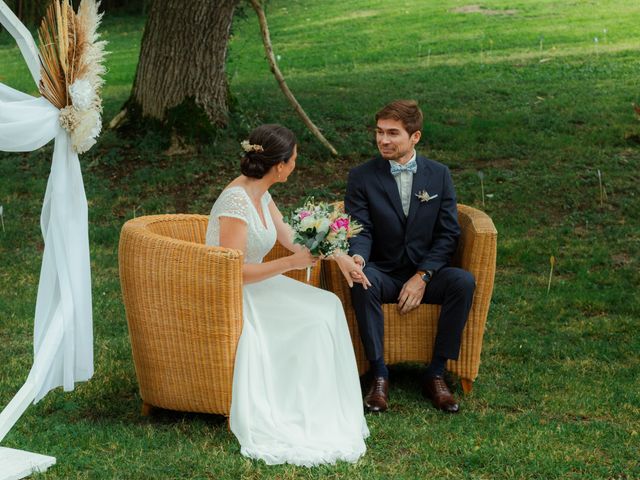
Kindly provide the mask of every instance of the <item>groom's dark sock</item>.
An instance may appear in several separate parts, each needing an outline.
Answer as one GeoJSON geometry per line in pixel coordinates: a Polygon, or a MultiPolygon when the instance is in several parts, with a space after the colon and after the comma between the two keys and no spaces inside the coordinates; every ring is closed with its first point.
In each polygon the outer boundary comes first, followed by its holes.
{"type": "Polygon", "coordinates": [[[388,378],[389,376],[388,370],[383,358],[381,358],[376,360],[370,361],[370,371],[373,377],[381,377],[388,378]]]}
{"type": "Polygon", "coordinates": [[[442,356],[437,355],[433,357],[427,368],[426,373],[426,377],[429,378],[439,376],[443,376],[447,360],[447,358],[442,356]]]}

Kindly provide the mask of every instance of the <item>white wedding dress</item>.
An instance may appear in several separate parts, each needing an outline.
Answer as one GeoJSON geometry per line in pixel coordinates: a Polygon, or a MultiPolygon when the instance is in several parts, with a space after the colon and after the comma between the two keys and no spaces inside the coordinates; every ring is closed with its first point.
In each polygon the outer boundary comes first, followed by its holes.
{"type": "MultiPolygon", "coordinates": [[[[243,328],[236,353],[230,420],[230,428],[239,441],[243,455],[273,464],[290,463],[307,467],[339,460],[355,463],[366,451],[364,440],[369,434],[364,416],[358,374],[352,345],[342,305],[336,295],[281,275],[243,286],[243,328]]],[[[241,219],[247,223],[248,229],[245,263],[260,263],[276,242],[276,230],[269,212],[270,193],[266,192],[260,201],[266,227],[243,187],[230,187],[223,191],[211,210],[206,239],[207,245],[219,245],[219,216],[241,219]]]]}

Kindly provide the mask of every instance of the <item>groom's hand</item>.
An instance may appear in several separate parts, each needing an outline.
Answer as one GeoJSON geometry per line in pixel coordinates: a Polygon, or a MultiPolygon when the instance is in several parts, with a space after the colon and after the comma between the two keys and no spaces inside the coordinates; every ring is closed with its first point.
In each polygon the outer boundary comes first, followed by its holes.
{"type": "Polygon", "coordinates": [[[398,308],[401,314],[405,314],[418,307],[421,303],[426,288],[426,284],[418,274],[416,274],[409,279],[403,286],[398,298],[398,308]]]}

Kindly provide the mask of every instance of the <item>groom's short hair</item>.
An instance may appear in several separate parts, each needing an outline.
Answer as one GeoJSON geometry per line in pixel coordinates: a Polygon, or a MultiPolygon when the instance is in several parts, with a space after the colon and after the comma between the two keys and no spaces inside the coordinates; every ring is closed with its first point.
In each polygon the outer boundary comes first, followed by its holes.
{"type": "Polygon", "coordinates": [[[402,123],[406,131],[411,135],[417,131],[422,130],[423,122],[423,115],[421,110],[415,100],[397,100],[388,104],[376,113],[375,118],[376,122],[381,119],[391,119],[399,121],[402,123]]]}

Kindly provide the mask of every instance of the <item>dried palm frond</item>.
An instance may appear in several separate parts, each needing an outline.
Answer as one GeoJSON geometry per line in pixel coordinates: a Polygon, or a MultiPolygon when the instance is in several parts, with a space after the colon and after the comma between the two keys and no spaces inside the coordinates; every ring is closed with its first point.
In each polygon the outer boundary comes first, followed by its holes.
{"type": "Polygon", "coordinates": [[[74,46],[70,47],[69,41],[75,42],[75,14],[68,0],[54,0],[47,9],[38,31],[41,66],[41,77],[40,90],[43,96],[58,108],[63,108],[68,105],[68,95],[67,91],[69,63],[68,55],[76,50],[74,46]]]}

